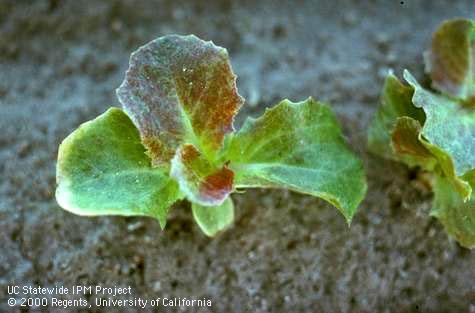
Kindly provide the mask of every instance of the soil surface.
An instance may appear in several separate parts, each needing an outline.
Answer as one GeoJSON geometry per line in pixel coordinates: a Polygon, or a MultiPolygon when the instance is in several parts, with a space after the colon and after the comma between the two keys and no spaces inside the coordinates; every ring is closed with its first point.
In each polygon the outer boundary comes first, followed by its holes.
{"type": "MultiPolygon", "coordinates": [[[[393,68],[398,76],[405,67],[423,80],[422,54],[438,24],[446,18],[475,16],[475,1],[391,1],[150,1],[146,0],[76,1],[36,1],[0,0],[0,312],[75,312],[81,309],[7,307],[7,285],[64,286],[70,288],[74,285],[131,286],[133,296],[148,299],[169,297],[212,300],[212,308],[163,307],[145,309],[152,312],[475,312],[475,252],[462,248],[448,237],[439,223],[429,216],[432,194],[423,184],[419,173],[402,165],[370,155],[365,148],[365,133],[369,120],[377,107],[379,94],[388,69],[393,68]],[[247,115],[256,116],[285,97],[295,101],[311,97],[330,103],[336,112],[352,149],[364,160],[370,189],[349,229],[336,209],[322,200],[281,190],[251,190],[233,196],[237,207],[235,226],[212,240],[204,236],[193,221],[188,202],[175,204],[165,231],[161,231],[157,221],[147,218],[102,217],[86,218],[61,210],[54,200],[56,155],[59,143],[79,125],[118,104],[114,91],[123,78],[130,53],[141,45],[159,36],[172,33],[193,34],[229,49],[240,92],[248,100],[237,120],[238,127],[247,115]]],[[[94,308],[81,311],[136,312],[137,308],[94,308]]],[[[92,303],[97,296],[87,296],[92,303]]]]}

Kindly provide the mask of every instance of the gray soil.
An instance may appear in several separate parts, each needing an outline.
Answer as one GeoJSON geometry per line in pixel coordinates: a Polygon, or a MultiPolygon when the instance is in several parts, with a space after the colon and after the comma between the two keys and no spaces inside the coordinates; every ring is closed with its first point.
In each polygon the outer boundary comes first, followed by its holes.
{"type": "MultiPolygon", "coordinates": [[[[432,196],[418,172],[369,154],[365,147],[365,132],[370,118],[378,106],[378,97],[386,72],[392,67],[399,76],[405,67],[423,79],[422,53],[437,25],[446,18],[475,16],[475,1],[301,1],[127,1],[30,1],[0,0],[0,312],[73,312],[77,310],[7,307],[7,285],[73,286],[78,284],[132,287],[133,296],[149,299],[165,297],[209,298],[212,302],[212,308],[156,308],[159,312],[475,312],[475,252],[464,249],[448,238],[440,224],[429,216],[432,196]],[[282,99],[301,100],[311,96],[329,103],[337,113],[351,147],[364,161],[368,177],[369,191],[349,229],[336,209],[318,199],[281,190],[251,190],[233,196],[237,208],[235,226],[213,239],[205,237],[193,221],[188,202],[176,203],[164,232],[154,219],[113,217],[84,218],[59,209],[54,199],[56,154],[59,143],[80,124],[118,104],[114,91],[121,81],[131,52],[141,45],[159,36],[172,33],[194,34],[228,48],[240,91],[248,100],[237,121],[238,127],[246,116],[259,114],[282,99]]],[[[94,308],[93,311],[134,312],[139,309],[94,308]]]]}

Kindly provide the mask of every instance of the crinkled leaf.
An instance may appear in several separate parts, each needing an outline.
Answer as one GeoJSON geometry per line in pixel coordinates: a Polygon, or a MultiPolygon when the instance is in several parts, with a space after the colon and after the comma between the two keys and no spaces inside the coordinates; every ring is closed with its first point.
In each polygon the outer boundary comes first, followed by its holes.
{"type": "Polygon", "coordinates": [[[473,144],[474,132],[472,117],[473,112],[445,97],[436,95],[423,89],[407,71],[405,76],[411,86],[405,86],[390,73],[388,77],[383,91],[382,104],[371,124],[368,139],[370,150],[382,156],[402,161],[411,166],[417,165],[427,170],[442,170],[441,174],[450,178],[462,196],[468,198],[471,192],[470,185],[459,178],[468,169],[473,168],[472,161],[475,157],[470,150],[475,149],[473,144]],[[457,163],[461,169],[457,170],[457,163]]]}
{"type": "Polygon", "coordinates": [[[169,206],[179,199],[178,185],[160,170],[151,167],[151,163],[140,140],[139,134],[132,122],[120,109],[112,108],[95,119],[83,124],[63,141],[59,148],[57,168],[57,184],[56,197],[58,202],[64,209],[80,215],[144,215],[154,217],[158,219],[162,227],[164,227],[169,206]]]}
{"type": "Polygon", "coordinates": [[[208,236],[214,236],[220,231],[231,225],[234,219],[234,206],[231,198],[229,196],[221,205],[217,206],[202,206],[198,204],[192,202],[192,209],[193,215],[197,223],[203,232],[208,236]]]}
{"type": "Polygon", "coordinates": [[[426,60],[427,70],[431,76],[434,88],[453,97],[461,99],[475,106],[475,24],[473,21],[464,19],[455,19],[443,23],[438,30],[434,33],[431,48],[426,55],[426,60]]]}
{"type": "Polygon", "coordinates": [[[423,111],[412,104],[413,87],[402,84],[391,71],[387,77],[384,85],[381,97],[381,105],[378,110],[370,125],[368,133],[368,146],[371,152],[390,159],[399,159],[399,156],[395,155],[391,148],[391,134],[399,117],[406,116],[410,117],[423,124],[425,117],[423,111]]]}
{"type": "Polygon", "coordinates": [[[456,176],[452,160],[448,154],[438,147],[428,142],[421,134],[422,129],[418,121],[408,117],[400,117],[397,121],[396,125],[392,133],[392,142],[393,148],[400,160],[411,166],[418,165],[427,170],[434,171],[441,175],[447,176],[452,182],[454,186],[461,196],[466,199],[470,197],[471,193],[471,187],[466,181],[456,176]]]}
{"type": "Polygon", "coordinates": [[[288,100],[283,101],[271,109],[267,110],[264,115],[257,119],[248,119],[240,131],[230,140],[226,156],[231,160],[230,166],[236,173],[235,181],[236,187],[270,187],[285,188],[323,198],[338,208],[349,222],[354,214],[366,191],[366,184],[362,164],[347,147],[336,119],[330,108],[309,98],[305,101],[294,103],[288,100]]]}
{"type": "MultiPolygon", "coordinates": [[[[452,236],[463,246],[469,248],[475,248],[475,198],[473,197],[468,201],[464,202],[462,198],[454,188],[449,179],[442,177],[437,177],[436,183],[434,187],[434,192],[435,196],[434,201],[432,215],[438,218],[444,226],[448,234],[452,236]]],[[[475,174],[470,178],[466,177],[466,179],[470,181],[472,188],[475,187],[475,174]]]]}
{"type": "Polygon", "coordinates": [[[214,206],[221,205],[233,188],[233,181],[234,173],[225,165],[218,167],[208,161],[193,145],[185,144],[177,150],[176,156],[172,159],[170,175],[178,181],[181,190],[187,197],[191,201],[204,206],[214,206]]]}
{"type": "Polygon", "coordinates": [[[412,85],[415,90],[413,97],[413,101],[414,105],[423,109],[426,116],[426,120],[423,126],[422,133],[423,137],[430,143],[438,147],[448,154],[453,161],[454,168],[456,176],[461,176],[471,169],[475,168],[475,110],[463,106],[445,97],[430,92],[421,87],[412,75],[408,71],[404,71],[404,76],[408,83],[412,85]]]}
{"type": "Polygon", "coordinates": [[[117,95],[125,110],[132,119],[140,132],[142,140],[154,165],[168,164],[181,143],[192,143],[207,155],[212,156],[215,150],[221,147],[224,135],[233,130],[233,119],[243,101],[236,89],[235,76],[231,68],[226,50],[211,43],[203,41],[193,35],[187,36],[170,35],[156,39],[142,47],[132,54],[129,67],[124,81],[117,91],[117,95]]]}
{"type": "MultiPolygon", "coordinates": [[[[463,246],[475,247],[475,201],[471,194],[475,179],[475,143],[474,76],[474,26],[472,22],[464,20],[454,20],[443,24],[434,36],[431,50],[426,55],[427,68],[432,77],[434,87],[444,94],[435,94],[421,87],[408,71],[404,71],[404,78],[411,85],[407,87],[399,83],[391,86],[386,82],[383,98],[383,104],[372,123],[369,138],[370,149],[378,154],[402,161],[410,165],[418,165],[435,173],[436,178],[434,210],[432,214],[438,217],[444,225],[448,233],[456,238],[463,246]],[[394,110],[401,102],[407,107],[416,108],[424,118],[419,118],[408,112],[394,110]],[[405,94],[394,94],[394,99],[388,98],[388,86],[395,90],[410,90],[405,94]],[[389,153],[388,136],[389,132],[391,136],[390,141],[393,151],[389,153]]],[[[387,77],[394,81],[398,81],[392,77],[387,77]]]]}

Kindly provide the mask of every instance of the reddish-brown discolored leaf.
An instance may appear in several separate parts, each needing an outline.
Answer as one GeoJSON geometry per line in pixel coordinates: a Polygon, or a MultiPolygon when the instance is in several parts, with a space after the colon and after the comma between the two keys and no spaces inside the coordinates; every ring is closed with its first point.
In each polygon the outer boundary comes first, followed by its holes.
{"type": "Polygon", "coordinates": [[[227,51],[210,42],[206,42],[192,35],[188,36],[171,35],[159,38],[145,45],[132,54],[129,67],[124,81],[117,91],[118,97],[124,108],[140,131],[142,140],[154,165],[168,164],[178,147],[183,143],[192,143],[208,155],[220,148],[225,134],[233,131],[233,119],[243,101],[236,88],[236,78],[229,63],[227,51]]]}
{"type": "Polygon", "coordinates": [[[474,78],[475,68],[474,62],[475,54],[475,25],[471,20],[461,19],[455,19],[444,22],[434,34],[430,50],[426,56],[426,61],[427,69],[432,79],[434,88],[453,97],[458,98],[473,104],[475,99],[475,82],[474,78]]]}

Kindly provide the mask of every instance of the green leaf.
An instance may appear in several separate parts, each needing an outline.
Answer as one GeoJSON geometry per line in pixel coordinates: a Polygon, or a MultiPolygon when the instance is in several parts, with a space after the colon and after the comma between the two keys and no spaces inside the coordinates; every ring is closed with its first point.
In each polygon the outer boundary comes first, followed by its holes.
{"type": "Polygon", "coordinates": [[[431,48],[427,53],[425,58],[427,70],[431,76],[433,87],[438,90],[450,96],[463,100],[472,105],[475,105],[475,24],[473,21],[464,19],[455,19],[444,22],[434,34],[432,42],[431,48]]]}
{"type": "Polygon", "coordinates": [[[421,87],[412,75],[408,71],[404,71],[404,76],[408,83],[412,85],[415,90],[413,97],[413,101],[414,105],[423,109],[427,118],[422,129],[422,136],[430,143],[440,148],[449,155],[453,161],[455,174],[457,176],[461,176],[475,167],[475,110],[465,107],[450,99],[430,92],[421,87]]]}
{"type": "Polygon", "coordinates": [[[471,197],[472,189],[469,183],[462,178],[458,177],[455,173],[454,164],[452,158],[442,149],[437,146],[430,143],[426,140],[420,137],[421,142],[432,154],[437,161],[438,167],[435,167],[434,171],[437,175],[441,175],[446,177],[451,180],[453,185],[462,197],[463,199],[467,200],[471,197]]]}
{"type": "Polygon", "coordinates": [[[399,160],[399,156],[395,155],[391,147],[391,134],[399,117],[407,116],[414,119],[422,124],[425,119],[424,112],[420,109],[415,107],[412,103],[413,88],[400,82],[391,71],[386,78],[381,97],[381,105],[375,115],[369,127],[368,134],[368,147],[370,151],[380,156],[395,160],[399,160]]]}
{"type": "Polygon", "coordinates": [[[225,165],[218,167],[207,160],[193,145],[184,144],[177,152],[171,163],[172,164],[170,174],[180,185],[180,189],[187,197],[192,202],[205,206],[216,206],[221,205],[226,198],[233,190],[233,183],[234,173],[225,165]]]}
{"type": "Polygon", "coordinates": [[[243,127],[234,137],[230,138],[226,156],[231,161],[229,167],[235,171],[235,184],[237,188],[260,187],[267,187],[286,188],[299,192],[313,195],[322,198],[337,207],[343,214],[349,223],[366,192],[366,184],[362,164],[347,147],[336,119],[330,108],[310,98],[302,102],[294,103],[288,100],[284,100],[257,119],[248,118],[243,127]]]}
{"type": "Polygon", "coordinates": [[[126,216],[139,215],[151,216],[157,218],[163,228],[166,222],[166,218],[168,207],[180,198],[179,194],[178,185],[159,169],[153,168],[143,146],[140,141],[139,133],[129,118],[120,109],[112,108],[95,119],[83,124],[63,141],[59,148],[57,168],[57,183],[56,198],[60,206],[64,209],[80,215],[122,215],[126,216]]]}
{"type": "MultiPolygon", "coordinates": [[[[439,219],[444,226],[448,234],[452,236],[463,246],[469,248],[475,248],[475,198],[473,197],[468,201],[464,202],[462,198],[454,188],[450,180],[443,177],[438,176],[434,188],[434,193],[435,195],[433,207],[431,214],[439,219]]],[[[475,175],[471,174],[472,177],[466,177],[470,182],[473,189],[475,186],[475,175]]]]}
{"type": "Polygon", "coordinates": [[[243,101],[236,88],[236,78],[229,63],[227,50],[216,46],[211,42],[205,42],[192,35],[186,36],[171,35],[156,39],[142,47],[132,54],[124,82],[117,90],[117,95],[125,110],[132,119],[140,132],[142,139],[154,166],[167,166],[175,154],[177,148],[184,143],[194,144],[209,160],[213,158],[216,152],[221,146],[225,134],[233,131],[233,119],[243,101]]]}
{"type": "Polygon", "coordinates": [[[234,206],[232,200],[228,197],[221,205],[217,206],[202,206],[196,203],[192,203],[192,209],[193,215],[197,223],[203,232],[208,236],[214,236],[220,231],[231,225],[234,219],[234,206]]]}

